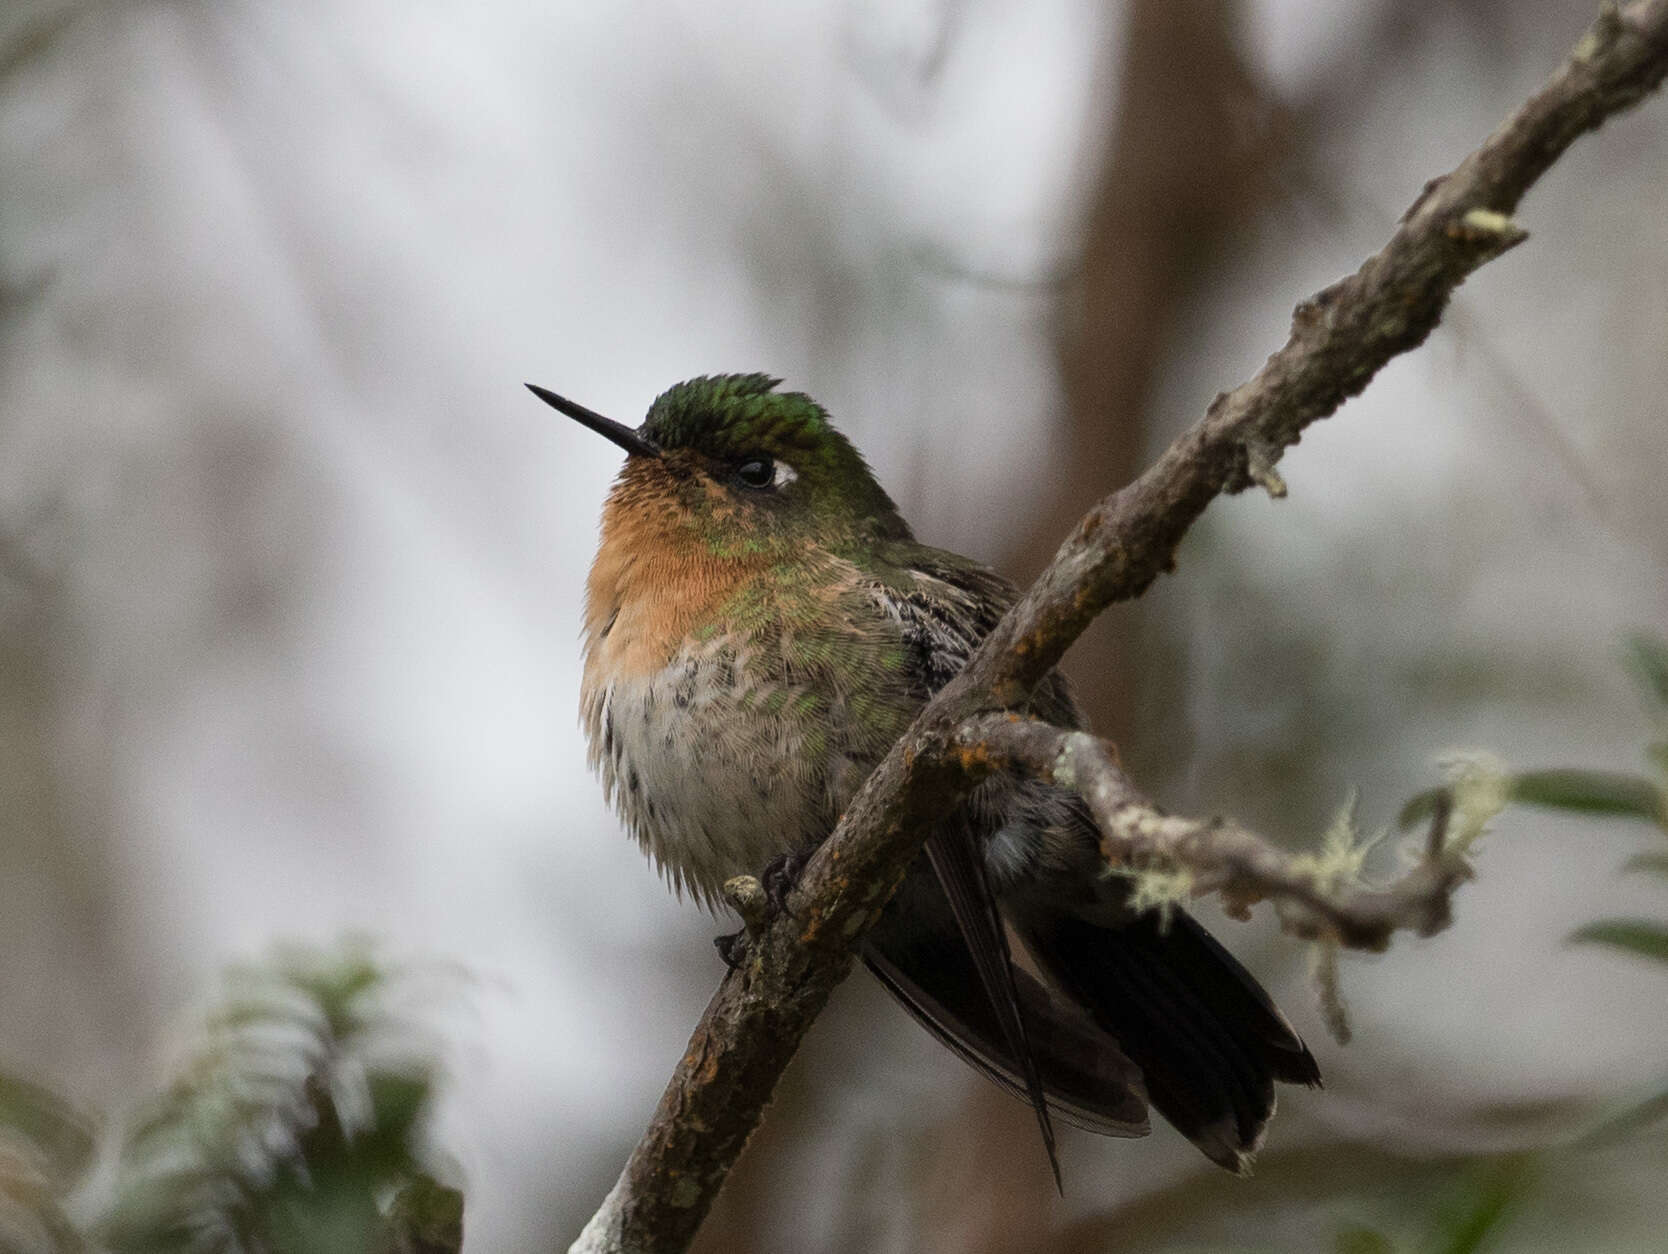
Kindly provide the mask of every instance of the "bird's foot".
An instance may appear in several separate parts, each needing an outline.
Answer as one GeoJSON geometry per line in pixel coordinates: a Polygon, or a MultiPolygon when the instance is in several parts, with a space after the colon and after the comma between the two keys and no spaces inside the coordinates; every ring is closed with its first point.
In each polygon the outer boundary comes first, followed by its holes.
{"type": "Polygon", "coordinates": [[[713,942],[727,969],[734,971],[745,962],[749,937],[746,928],[733,933],[714,937],[713,942]]]}
{"type": "Polygon", "coordinates": [[[767,864],[760,877],[767,901],[774,915],[787,910],[787,899],[800,880],[812,854],[813,850],[798,850],[778,855],[767,864]]]}
{"type": "Polygon", "coordinates": [[[740,932],[714,937],[714,945],[728,968],[733,970],[744,963],[749,942],[787,909],[787,898],[797,884],[810,857],[810,850],[780,855],[770,861],[758,877],[738,876],[726,881],[723,887],[725,897],[741,917],[745,926],[740,932]]]}

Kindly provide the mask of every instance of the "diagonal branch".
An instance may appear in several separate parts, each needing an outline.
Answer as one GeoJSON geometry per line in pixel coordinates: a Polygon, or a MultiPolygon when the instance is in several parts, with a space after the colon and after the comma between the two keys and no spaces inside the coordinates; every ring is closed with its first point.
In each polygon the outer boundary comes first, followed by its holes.
{"type": "MultiPolygon", "coordinates": [[[[961,723],[981,713],[1018,708],[1092,619],[1110,604],[1136,596],[1170,566],[1182,536],[1215,496],[1256,484],[1282,496],[1276,462],[1305,429],[1360,391],[1384,363],[1424,341],[1453,291],[1470,273],[1526,238],[1510,217],[1524,193],[1575,139],[1654,90],[1668,72],[1668,0],[1634,0],[1602,14],[1551,78],[1453,171],[1426,186],[1386,245],[1356,272],[1297,306],[1289,340],[1250,381],[1225,394],[1138,479],[1100,503],[1081,521],[1039,579],[886,757],[810,864],[785,913],[753,935],[748,961],[725,979],[698,1025],[650,1124],[614,1188],[572,1248],[576,1254],[670,1254],[687,1248],[803,1035],[853,961],[853,947],[887,902],[922,843],[927,819],[955,801],[996,758],[962,736],[961,723]]],[[[1217,827],[1173,842],[1177,860],[1231,865],[1228,829],[1217,827]]],[[[1246,846],[1244,856],[1270,861],[1264,883],[1277,881],[1279,851],[1246,846]]]]}

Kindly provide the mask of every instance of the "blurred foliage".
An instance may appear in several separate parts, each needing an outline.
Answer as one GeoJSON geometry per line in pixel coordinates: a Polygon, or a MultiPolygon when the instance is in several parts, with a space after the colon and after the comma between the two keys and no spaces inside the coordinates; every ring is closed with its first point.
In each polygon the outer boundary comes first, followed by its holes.
{"type": "Polygon", "coordinates": [[[0,1250],[84,1251],[87,1247],[64,1210],[64,1201],[86,1174],[95,1157],[96,1139],[93,1121],[59,1096],[16,1078],[0,1075],[0,1250]]]}
{"type": "MultiPolygon", "coordinates": [[[[1445,1254],[1465,1254],[1485,1248],[1538,1177],[1567,1161],[1567,1156],[1613,1145],[1647,1131],[1668,1114],[1668,1081],[1656,1092],[1622,1101],[1591,1128],[1559,1145],[1479,1163],[1424,1238],[1393,1240],[1378,1228],[1352,1227],[1338,1233],[1337,1254],[1394,1254],[1414,1250],[1445,1254]]],[[[1656,723],[1657,734],[1647,747],[1648,774],[1562,767],[1516,772],[1502,771],[1494,783],[1508,803],[1651,824],[1668,839],[1668,639],[1642,633],[1627,641],[1627,657],[1656,723]]],[[[1668,903],[1665,899],[1662,919],[1608,918],[1581,927],[1569,936],[1571,942],[1603,945],[1668,967],[1668,903]]],[[[1404,829],[1429,818],[1443,801],[1455,804],[1452,788],[1424,792],[1406,804],[1399,819],[1404,829]]],[[[1624,872],[1647,872],[1668,879],[1667,848],[1635,855],[1622,868],[1624,872]]]]}
{"type": "Polygon", "coordinates": [[[386,968],[363,942],[328,950],[287,947],[265,963],[231,971],[225,996],[175,1083],[143,1106],[124,1136],[114,1170],[113,1198],[101,1220],[82,1228],[70,1221],[64,1204],[96,1159],[94,1122],[56,1095],[20,1081],[0,1077],[0,1248],[10,1251],[106,1251],[110,1254],[439,1254],[461,1248],[462,1195],[437,1183],[425,1170],[420,1131],[436,1085],[436,1064],[419,1028],[393,1007],[407,978],[386,968]]]}
{"type": "Polygon", "coordinates": [[[1483,1249],[1529,1188],[1539,1163],[1535,1154],[1516,1154],[1482,1159],[1461,1172],[1446,1196],[1439,1199],[1424,1232],[1413,1238],[1397,1241],[1376,1228],[1350,1227],[1340,1231],[1335,1242],[1335,1254],[1402,1254],[1416,1250],[1420,1254],[1472,1254],[1483,1249]]]}

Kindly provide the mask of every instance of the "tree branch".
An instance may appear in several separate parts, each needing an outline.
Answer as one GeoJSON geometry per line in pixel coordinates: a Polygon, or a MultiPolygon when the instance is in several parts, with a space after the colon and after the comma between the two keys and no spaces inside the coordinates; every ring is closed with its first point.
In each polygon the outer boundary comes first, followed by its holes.
{"type": "MultiPolygon", "coordinates": [[[[1282,496],[1276,463],[1307,425],[1332,413],[1392,358],[1424,341],[1453,291],[1470,273],[1526,238],[1510,217],[1524,193],[1575,139],[1654,90],[1668,71],[1668,0],[1635,0],[1605,9],[1554,76],[1451,173],[1428,184],[1386,245],[1351,275],[1297,306],[1289,340],[1252,379],[1224,395],[1140,478],[1097,505],[1076,527],[1048,568],[882,762],[810,864],[783,914],[753,935],[746,960],[717,990],[621,1178],[572,1248],[573,1254],[669,1254],[686,1249],[806,1030],[852,962],[854,946],[894,892],[924,838],[925,820],[952,804],[978,777],[1005,764],[1038,768],[1050,728],[1028,750],[1017,732],[988,745],[976,733],[993,731],[988,719],[962,728],[973,716],[1018,708],[1092,619],[1110,604],[1136,596],[1171,565],[1185,531],[1217,495],[1256,484],[1282,496]]],[[[1112,855],[1160,851],[1231,893],[1278,890],[1315,929],[1374,947],[1402,925],[1433,932],[1446,922],[1447,897],[1460,878],[1430,871],[1440,884],[1412,882],[1344,902],[1324,900],[1294,877],[1288,856],[1236,828],[1174,820],[1143,836],[1127,822],[1144,805],[1085,736],[1065,747],[1085,775],[1112,855]],[[1439,901],[1441,910],[1421,914],[1412,903],[1439,901]]]]}
{"type": "Polygon", "coordinates": [[[1375,890],[1359,882],[1349,856],[1328,859],[1311,854],[1291,854],[1231,820],[1172,817],[1138,791],[1123,772],[1110,745],[1100,737],[1010,715],[985,715],[963,724],[952,739],[953,750],[977,763],[980,776],[1002,769],[1031,775],[1080,794],[1090,807],[1102,834],[1101,848],[1110,869],[1129,873],[1182,871],[1186,879],[1176,897],[1221,893],[1230,913],[1243,918],[1260,899],[1276,899],[1284,930],[1306,940],[1323,940],[1350,948],[1382,952],[1397,929],[1429,937],[1449,925],[1451,893],[1472,875],[1465,858],[1466,842],[1448,842],[1449,807],[1438,804],[1422,857],[1390,885],[1375,890]]]}

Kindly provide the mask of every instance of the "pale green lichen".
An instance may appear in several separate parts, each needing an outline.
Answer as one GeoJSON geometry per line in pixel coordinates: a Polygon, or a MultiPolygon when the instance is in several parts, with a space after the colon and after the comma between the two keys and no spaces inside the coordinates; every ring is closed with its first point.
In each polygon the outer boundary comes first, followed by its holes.
{"type": "Polygon", "coordinates": [[[1195,884],[1195,873],[1189,867],[1152,865],[1143,867],[1110,867],[1108,873],[1127,878],[1132,882],[1127,905],[1138,913],[1158,911],[1161,932],[1168,930],[1174,908],[1191,899],[1195,884]]]}
{"type": "Polygon", "coordinates": [[[1506,808],[1511,799],[1511,776],[1504,763],[1493,755],[1478,751],[1450,753],[1438,763],[1448,778],[1453,803],[1445,849],[1457,855],[1463,855],[1487,831],[1489,823],[1506,808]]]}
{"type": "Polygon", "coordinates": [[[1474,208],[1467,211],[1462,218],[1463,225],[1470,230],[1478,232],[1502,236],[1511,236],[1520,233],[1521,229],[1508,214],[1482,208],[1474,208]]]}
{"type": "MultiPolygon", "coordinates": [[[[1319,851],[1293,857],[1292,868],[1309,876],[1319,893],[1332,898],[1348,890],[1368,887],[1363,871],[1369,854],[1386,838],[1388,828],[1363,836],[1358,817],[1359,793],[1353,789],[1323,835],[1319,851]]],[[[1309,948],[1310,978],[1328,1033],[1341,1044],[1347,1043],[1351,1035],[1347,1005],[1342,994],[1339,961],[1340,947],[1336,939],[1321,939],[1309,948]]]]}
{"type": "Polygon", "coordinates": [[[1051,778],[1056,785],[1067,790],[1076,790],[1078,781],[1078,774],[1075,766],[1076,756],[1079,751],[1094,747],[1097,738],[1088,733],[1077,731],[1068,734],[1062,739],[1060,748],[1051,767],[1051,778]]]}
{"type": "Polygon", "coordinates": [[[740,875],[726,880],[722,887],[723,894],[751,932],[763,926],[769,917],[768,897],[761,882],[753,875],[740,875]]]}
{"type": "Polygon", "coordinates": [[[1310,947],[1310,978],[1328,1032],[1339,1045],[1348,1044],[1352,1036],[1347,1004],[1342,994],[1339,968],[1340,945],[1335,941],[1320,941],[1310,947]]]}
{"type": "Polygon", "coordinates": [[[1370,852],[1386,837],[1387,828],[1365,837],[1360,833],[1357,815],[1359,794],[1353,790],[1323,835],[1319,852],[1293,856],[1292,868],[1311,877],[1320,892],[1331,895],[1346,889],[1364,886],[1363,869],[1370,852]]]}
{"type": "Polygon", "coordinates": [[[1246,442],[1247,472],[1252,481],[1265,490],[1271,499],[1284,499],[1288,493],[1287,485],[1275,467],[1279,456],[1279,450],[1260,441],[1253,440],[1246,442]]]}
{"type": "Polygon", "coordinates": [[[1581,37],[1572,53],[1572,60],[1584,65],[1589,64],[1609,47],[1622,27],[1620,12],[1613,0],[1607,0],[1594,23],[1581,37]]]}

